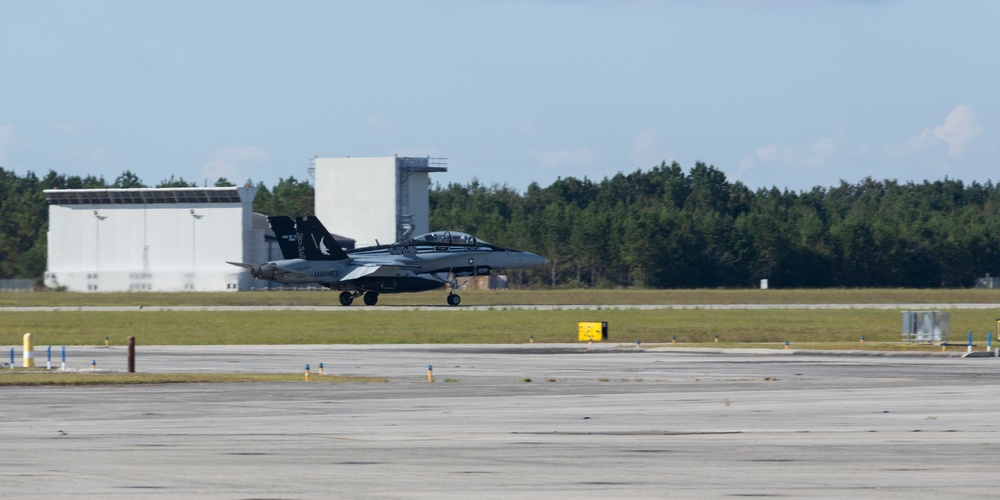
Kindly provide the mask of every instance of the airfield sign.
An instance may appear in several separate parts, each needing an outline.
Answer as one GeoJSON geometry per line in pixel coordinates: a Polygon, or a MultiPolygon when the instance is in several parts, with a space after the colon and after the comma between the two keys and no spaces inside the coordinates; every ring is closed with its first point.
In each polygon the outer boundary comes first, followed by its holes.
{"type": "Polygon", "coordinates": [[[608,322],[578,322],[578,337],[580,342],[593,341],[598,341],[607,340],[608,336],[608,322]]]}

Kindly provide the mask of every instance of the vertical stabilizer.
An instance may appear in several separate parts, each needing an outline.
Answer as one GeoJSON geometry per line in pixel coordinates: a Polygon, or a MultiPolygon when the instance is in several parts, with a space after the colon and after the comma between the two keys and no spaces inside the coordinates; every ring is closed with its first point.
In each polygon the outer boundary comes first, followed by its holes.
{"type": "Polygon", "coordinates": [[[295,225],[294,221],[288,216],[273,216],[267,218],[269,224],[277,239],[280,250],[284,259],[292,259],[299,258],[299,244],[296,236],[295,225]]]}
{"type": "Polygon", "coordinates": [[[334,238],[326,229],[316,216],[312,216],[296,217],[295,222],[296,234],[298,242],[297,257],[308,260],[345,260],[349,258],[334,238]]]}

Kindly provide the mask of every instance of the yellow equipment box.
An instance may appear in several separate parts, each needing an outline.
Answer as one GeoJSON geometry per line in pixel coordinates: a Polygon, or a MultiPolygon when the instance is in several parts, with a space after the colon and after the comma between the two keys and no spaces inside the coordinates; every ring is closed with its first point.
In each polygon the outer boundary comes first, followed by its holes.
{"type": "Polygon", "coordinates": [[[578,322],[578,333],[579,341],[598,341],[607,340],[608,336],[608,322],[578,322]]]}

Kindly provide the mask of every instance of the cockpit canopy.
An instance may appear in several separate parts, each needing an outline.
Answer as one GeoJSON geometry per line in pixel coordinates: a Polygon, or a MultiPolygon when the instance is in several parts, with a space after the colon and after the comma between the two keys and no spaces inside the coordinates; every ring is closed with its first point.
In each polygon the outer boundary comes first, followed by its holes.
{"type": "Polygon", "coordinates": [[[443,244],[447,245],[454,244],[475,245],[479,244],[484,245],[491,245],[490,243],[476,238],[470,234],[452,231],[437,231],[420,235],[413,238],[413,241],[417,243],[443,244]]]}

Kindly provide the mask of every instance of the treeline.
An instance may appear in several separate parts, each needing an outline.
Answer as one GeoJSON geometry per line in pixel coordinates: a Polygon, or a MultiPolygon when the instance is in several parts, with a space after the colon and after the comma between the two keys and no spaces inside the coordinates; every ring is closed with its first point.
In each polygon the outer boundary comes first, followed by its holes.
{"type": "MultiPolygon", "coordinates": [[[[729,182],[722,171],[700,162],[686,172],[676,162],[596,181],[572,178],[559,179],[546,188],[532,183],[524,193],[505,185],[483,185],[478,182],[433,187],[430,194],[431,228],[464,231],[496,244],[540,253],[552,261],[551,265],[514,274],[518,282],[543,286],[606,287],[630,286],[664,288],[753,287],[766,278],[773,287],[966,287],[985,273],[1000,274],[1000,185],[945,180],[910,183],[872,179],[798,192],[774,188],[752,190],[739,182],[729,182]]],[[[52,171],[40,178],[30,172],[21,177],[0,167],[0,278],[40,278],[46,263],[47,206],[42,190],[52,188],[134,188],[147,186],[129,170],[110,183],[102,177],[65,176],[52,171]]],[[[313,185],[290,176],[270,188],[259,182],[253,211],[266,214],[311,214],[314,209],[313,185]]],[[[194,187],[198,185],[172,176],[151,187],[194,187]]],[[[218,179],[215,186],[233,186],[227,179],[218,179]]]]}
{"type": "MultiPolygon", "coordinates": [[[[47,251],[48,209],[43,190],[48,189],[85,189],[167,187],[200,187],[196,183],[172,176],[152,186],[147,185],[135,174],[127,170],[110,183],[104,177],[86,176],[68,176],[51,171],[41,178],[31,171],[21,177],[13,172],[0,168],[0,263],[0,279],[23,278],[40,279],[46,270],[47,251]]],[[[258,191],[252,208],[256,212],[270,214],[311,214],[314,209],[313,186],[307,181],[290,177],[269,188],[262,183],[257,184],[258,191]]],[[[230,187],[236,185],[224,178],[215,181],[214,187],[230,187]]]]}
{"type": "Polygon", "coordinates": [[[595,181],[565,177],[544,188],[532,183],[524,194],[505,186],[485,186],[475,182],[438,187],[431,192],[431,227],[464,230],[494,243],[538,252],[550,259],[553,265],[518,276],[529,282],[582,287],[638,286],[660,288],[753,287],[763,278],[775,287],[970,287],[977,276],[1000,273],[1000,185],[961,182],[948,179],[917,184],[867,178],[858,183],[798,192],[774,188],[753,190],[739,182],[729,182],[722,171],[700,162],[687,173],[676,163],[595,181]]]}

